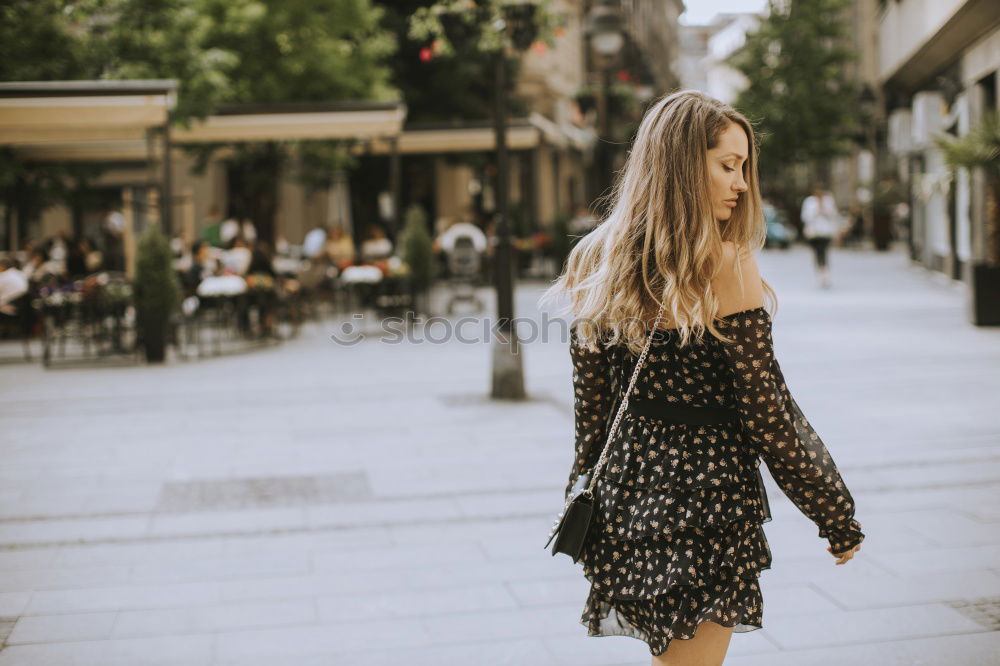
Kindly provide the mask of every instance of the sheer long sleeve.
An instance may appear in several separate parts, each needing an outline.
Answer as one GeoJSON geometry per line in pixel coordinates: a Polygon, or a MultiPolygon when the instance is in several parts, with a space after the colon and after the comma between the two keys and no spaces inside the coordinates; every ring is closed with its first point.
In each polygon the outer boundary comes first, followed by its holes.
{"type": "Polygon", "coordinates": [[[565,491],[567,497],[576,480],[597,462],[605,443],[608,417],[614,397],[611,392],[610,364],[608,352],[602,348],[596,352],[586,349],[580,342],[575,328],[570,328],[570,351],[572,363],[572,380],[574,392],[574,461],[565,491]]]}
{"type": "Polygon", "coordinates": [[[820,537],[828,540],[833,553],[842,553],[862,542],[865,536],[855,518],[855,503],[824,443],[805,417],[789,391],[779,364],[774,354],[770,314],[762,307],[725,316],[718,329],[735,343],[722,345],[733,371],[735,395],[743,426],[778,485],[800,511],[818,526],[820,537]]]}

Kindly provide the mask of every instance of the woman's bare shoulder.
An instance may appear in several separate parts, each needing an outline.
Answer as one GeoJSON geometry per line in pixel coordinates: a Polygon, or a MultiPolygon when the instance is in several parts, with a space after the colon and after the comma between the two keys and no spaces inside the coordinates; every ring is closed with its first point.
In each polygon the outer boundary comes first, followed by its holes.
{"type": "Polygon", "coordinates": [[[722,259],[720,269],[712,283],[712,288],[719,302],[719,316],[725,316],[733,313],[764,306],[764,293],[760,272],[754,254],[747,248],[726,240],[722,245],[722,259]]]}

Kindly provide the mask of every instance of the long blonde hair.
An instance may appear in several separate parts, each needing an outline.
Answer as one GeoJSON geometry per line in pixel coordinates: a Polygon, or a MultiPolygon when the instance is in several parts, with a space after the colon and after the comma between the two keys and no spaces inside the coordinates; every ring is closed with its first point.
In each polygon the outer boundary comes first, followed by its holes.
{"type": "MultiPolygon", "coordinates": [[[[610,193],[611,209],[605,220],[577,242],[568,256],[565,270],[540,298],[540,305],[568,292],[571,304],[560,312],[572,311],[580,339],[594,352],[599,338],[611,344],[623,341],[638,355],[665,296],[665,316],[675,323],[682,347],[695,338],[701,341],[706,330],[719,339],[729,342],[714,325],[719,303],[711,290],[711,281],[721,269],[722,243],[731,240],[742,251],[761,249],[767,236],[758,183],[757,148],[753,127],[746,117],[730,106],[696,90],[682,90],[661,97],[645,113],[621,171],[610,193]],[[748,190],[741,196],[728,221],[717,222],[711,207],[706,151],[716,146],[720,135],[732,122],[742,126],[748,138],[749,152],[743,168],[748,190]]],[[[777,304],[773,289],[764,281],[765,290],[777,304]]],[[[742,285],[738,256],[734,264],[742,285]]]]}

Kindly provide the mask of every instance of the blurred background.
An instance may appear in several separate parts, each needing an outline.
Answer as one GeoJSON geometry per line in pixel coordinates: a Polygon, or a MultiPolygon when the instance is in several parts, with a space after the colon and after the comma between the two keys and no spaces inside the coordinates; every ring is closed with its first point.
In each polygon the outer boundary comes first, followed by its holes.
{"type": "Polygon", "coordinates": [[[572,462],[572,394],[566,328],[535,304],[573,246],[606,212],[607,195],[645,110],[665,93],[694,88],[735,106],[757,127],[767,232],[760,268],[780,297],[774,338],[793,393],[825,438],[856,498],[867,536],[863,554],[834,571],[810,524],[769,484],[776,520],[768,526],[776,564],[765,576],[765,629],[732,638],[731,664],[995,664],[1000,650],[1000,418],[1000,121],[997,114],[1000,16],[995,0],[189,0],[9,0],[0,6],[0,664],[370,664],[395,663],[626,664],[648,660],[646,646],[625,638],[591,641],[578,621],[587,585],[576,569],[541,550],[572,462]]]}

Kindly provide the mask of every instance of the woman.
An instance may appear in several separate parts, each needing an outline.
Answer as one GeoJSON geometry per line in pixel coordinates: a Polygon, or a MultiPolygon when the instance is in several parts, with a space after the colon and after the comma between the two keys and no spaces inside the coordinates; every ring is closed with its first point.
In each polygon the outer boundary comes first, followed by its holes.
{"type": "Polygon", "coordinates": [[[580,558],[591,589],[581,618],[590,636],[627,635],[647,642],[655,664],[722,664],[732,633],[761,629],[763,602],[757,576],[772,563],[762,526],[772,518],[758,467],[761,457],[784,493],[817,525],[838,565],[850,561],[863,539],[852,498],[828,452],[788,391],[773,351],[770,314],[763,306],[765,289],[775,301],[774,291],[760,276],[753,252],[763,246],[765,233],[758,182],[754,133],[747,119],[731,107],[696,91],[681,91],[659,99],[644,116],[614,192],[610,215],[572,249],[564,272],[543,297],[543,303],[568,292],[574,317],[570,338],[575,404],[575,459],[565,494],[598,462],[617,411],[617,396],[625,389],[649,334],[653,339],[594,485],[595,515],[580,558]]]}
{"type": "Polygon", "coordinates": [[[830,288],[827,259],[828,249],[834,237],[838,237],[840,233],[840,225],[837,207],[833,195],[822,187],[817,185],[812,189],[812,195],[805,198],[801,207],[800,216],[803,222],[803,234],[813,249],[818,280],[821,288],[830,288]]]}

